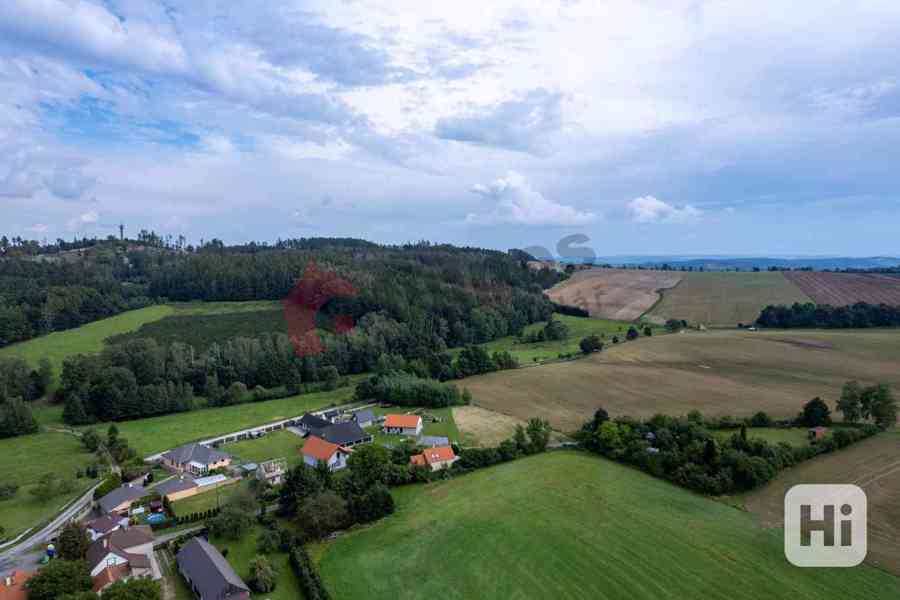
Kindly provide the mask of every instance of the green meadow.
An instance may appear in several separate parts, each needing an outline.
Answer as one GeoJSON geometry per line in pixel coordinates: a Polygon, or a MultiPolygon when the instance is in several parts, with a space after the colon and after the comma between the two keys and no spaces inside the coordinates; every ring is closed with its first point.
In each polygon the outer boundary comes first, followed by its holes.
{"type": "Polygon", "coordinates": [[[595,456],[575,452],[559,451],[527,458],[438,483],[395,489],[396,513],[371,526],[356,530],[313,548],[323,579],[333,598],[404,599],[422,598],[463,599],[518,599],[571,598],[616,599],[705,598],[727,600],[757,600],[761,598],[789,598],[815,600],[894,599],[900,595],[900,579],[868,566],[845,569],[796,568],[785,562],[781,531],[759,528],[752,515],[595,456]]]}

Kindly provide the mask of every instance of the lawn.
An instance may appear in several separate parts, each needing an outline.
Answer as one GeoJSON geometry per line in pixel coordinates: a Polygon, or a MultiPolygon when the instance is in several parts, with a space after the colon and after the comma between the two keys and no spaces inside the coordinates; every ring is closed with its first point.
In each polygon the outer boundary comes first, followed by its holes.
{"type": "Polygon", "coordinates": [[[290,431],[282,430],[268,433],[261,438],[251,439],[224,445],[222,450],[232,455],[234,464],[242,464],[250,462],[259,463],[272,459],[283,458],[287,459],[290,467],[303,461],[301,450],[305,439],[290,431]]]}
{"type": "MultiPolygon", "coordinates": [[[[199,440],[282,419],[301,415],[305,412],[333,405],[345,404],[352,401],[353,387],[349,387],[327,392],[311,393],[274,400],[236,405],[227,407],[202,409],[188,412],[116,423],[122,437],[127,438],[131,446],[142,456],[154,454],[192,441],[199,440]]],[[[107,424],[94,426],[105,431],[107,424]]]]}
{"type": "Polygon", "coordinates": [[[730,600],[789,597],[808,600],[895,599],[900,593],[900,579],[868,566],[845,569],[799,569],[784,560],[781,531],[759,528],[751,515],[609,461],[576,452],[550,452],[435,484],[411,486],[394,490],[397,513],[372,526],[356,530],[313,549],[325,583],[334,599],[488,599],[571,598],[616,599],[704,598],[730,600]]]}
{"type": "MultiPolygon", "coordinates": [[[[451,407],[441,408],[428,408],[418,409],[414,407],[401,407],[387,408],[375,407],[371,409],[376,416],[382,416],[388,414],[402,414],[411,413],[417,410],[423,410],[429,415],[440,418],[441,422],[436,423],[428,420],[423,424],[422,435],[442,436],[448,438],[452,442],[464,442],[456,425],[451,407]]],[[[367,428],[367,432],[374,436],[373,442],[395,445],[402,441],[403,436],[383,433],[380,425],[367,428]]]]}
{"type": "Polygon", "coordinates": [[[227,500],[234,495],[244,487],[243,483],[240,482],[224,486],[181,500],[170,503],[175,516],[184,516],[199,512],[203,512],[216,507],[224,505],[227,500]]]}
{"type": "MultiPolygon", "coordinates": [[[[230,541],[213,538],[209,540],[221,551],[228,550],[227,559],[236,573],[246,582],[249,578],[249,565],[251,561],[258,553],[256,547],[257,537],[262,530],[261,526],[254,526],[237,541],[230,541]]],[[[275,590],[270,593],[252,593],[250,598],[270,600],[295,600],[303,598],[297,579],[290,566],[288,553],[276,552],[267,556],[278,572],[278,576],[275,590]]]]}
{"type": "Polygon", "coordinates": [[[51,361],[58,376],[64,359],[75,354],[96,353],[103,349],[105,339],[114,335],[126,333],[137,329],[147,323],[159,320],[175,312],[173,308],[165,305],[157,305],[126,312],[119,315],[87,324],[77,328],[53,333],[0,349],[0,356],[17,357],[24,359],[30,364],[36,366],[41,358],[46,357],[51,361]]]}
{"type": "MultiPolygon", "coordinates": [[[[592,335],[602,336],[606,345],[611,345],[613,336],[617,336],[623,340],[629,328],[634,324],[629,322],[555,314],[553,318],[567,324],[569,331],[568,339],[560,341],[551,341],[532,343],[519,343],[518,338],[514,336],[507,336],[481,345],[491,353],[498,351],[507,351],[515,357],[522,366],[558,358],[561,353],[580,353],[579,343],[582,338],[592,335]]],[[[543,328],[546,322],[538,322],[525,327],[525,334],[536,332],[543,328]]],[[[658,326],[652,325],[654,335],[662,334],[665,330],[658,326]]],[[[639,328],[643,337],[643,324],[639,328]]]]}
{"type": "MultiPolygon", "coordinates": [[[[784,442],[796,447],[807,446],[809,443],[808,433],[806,428],[747,428],[747,435],[748,439],[759,438],[773,444],[784,442]]],[[[731,429],[727,430],[714,430],[712,434],[721,439],[727,439],[735,434],[739,434],[739,429],[731,429]]]]}

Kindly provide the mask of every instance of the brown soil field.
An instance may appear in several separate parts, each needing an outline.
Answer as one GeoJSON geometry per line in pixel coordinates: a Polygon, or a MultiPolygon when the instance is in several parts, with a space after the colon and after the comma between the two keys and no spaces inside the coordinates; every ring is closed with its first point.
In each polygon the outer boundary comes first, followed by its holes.
{"type": "Polygon", "coordinates": [[[895,429],[838,452],[819,457],[783,472],[772,482],[760,490],[746,495],[741,499],[746,509],[756,515],[765,527],[783,527],[784,495],[791,486],[803,483],[850,483],[860,486],[866,493],[868,505],[868,553],[866,562],[900,576],[900,432],[895,429]]]}
{"type": "Polygon", "coordinates": [[[632,321],[637,319],[661,299],[658,290],[671,288],[677,285],[682,278],[682,273],[667,271],[604,269],[598,268],[577,272],[572,277],[549,290],[547,294],[554,302],[581,307],[588,311],[591,316],[615,320],[632,321]]]}
{"type": "Polygon", "coordinates": [[[521,419],[540,416],[548,419],[558,431],[575,431],[601,406],[614,415],[650,416],[655,413],[684,414],[696,408],[707,415],[750,415],[762,409],[779,418],[795,416],[807,400],[819,395],[833,406],[845,381],[855,379],[863,383],[886,382],[900,389],[900,332],[886,331],[805,331],[802,336],[777,332],[715,331],[656,336],[616,345],[586,359],[493,373],[464,380],[479,406],[521,419]]]}
{"type": "Polygon", "coordinates": [[[670,318],[683,319],[692,324],[702,324],[715,327],[719,326],[736,327],[738,323],[748,324],[755,322],[763,308],[771,304],[792,304],[796,302],[809,302],[810,298],[780,272],[745,273],[741,272],[688,272],[676,287],[664,291],[662,301],[654,307],[648,316],[653,320],[662,322],[670,318]]]}
{"type": "Polygon", "coordinates": [[[900,279],[877,274],[829,273],[819,272],[794,272],[784,272],[786,277],[796,285],[817,304],[828,304],[836,306],[848,305],[860,302],[875,304],[883,303],[893,305],[900,305],[900,279]]]}

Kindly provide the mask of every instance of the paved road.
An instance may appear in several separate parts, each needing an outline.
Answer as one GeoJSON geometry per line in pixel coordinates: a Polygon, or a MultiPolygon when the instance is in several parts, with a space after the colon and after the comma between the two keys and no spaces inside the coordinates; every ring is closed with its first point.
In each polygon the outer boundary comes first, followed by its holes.
{"type": "Polygon", "coordinates": [[[9,547],[0,552],[0,575],[4,575],[16,569],[33,569],[43,555],[42,551],[32,551],[35,546],[45,544],[54,537],[59,529],[70,520],[78,517],[90,507],[93,499],[93,491],[102,484],[98,483],[82,496],[72,503],[43,528],[23,541],[9,547]]]}

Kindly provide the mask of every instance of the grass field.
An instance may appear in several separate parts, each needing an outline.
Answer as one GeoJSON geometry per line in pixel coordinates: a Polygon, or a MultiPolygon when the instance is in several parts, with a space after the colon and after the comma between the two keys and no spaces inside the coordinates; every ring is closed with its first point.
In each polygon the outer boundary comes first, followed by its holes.
{"type": "Polygon", "coordinates": [[[781,473],[774,481],[762,489],[737,499],[766,526],[780,528],[783,524],[783,498],[788,489],[794,485],[804,483],[852,483],[863,488],[867,496],[868,508],[868,549],[867,562],[900,576],[900,476],[900,430],[896,429],[890,432],[883,433],[835,453],[821,456],[781,473]]]}
{"type": "Polygon", "coordinates": [[[185,516],[197,512],[201,512],[224,505],[227,500],[242,489],[246,487],[243,483],[239,482],[229,485],[220,487],[191,497],[176,501],[171,503],[171,507],[176,516],[185,516]]]}
{"type": "MultiPolygon", "coordinates": [[[[306,394],[286,398],[219,408],[211,408],[144,419],[116,423],[122,437],[126,438],[139,455],[146,456],[186,443],[285,418],[302,415],[304,412],[332,405],[344,404],[352,400],[353,388],[347,387],[332,391],[306,394]]],[[[107,423],[94,426],[105,431],[107,423]]]]}
{"type": "MultiPolygon", "coordinates": [[[[809,445],[808,431],[803,428],[747,428],[747,435],[748,439],[762,439],[771,444],[775,444],[784,442],[796,447],[800,447],[809,445]]],[[[716,430],[712,432],[716,437],[722,439],[727,439],[736,434],[739,434],[739,429],[733,429],[731,430],[716,430]]]]}
{"type": "Polygon", "coordinates": [[[103,349],[105,338],[132,331],[147,323],[159,320],[174,313],[174,308],[163,305],[158,305],[123,313],[119,315],[91,323],[74,329],[58,332],[9,346],[0,349],[0,356],[20,357],[35,366],[41,358],[46,357],[51,361],[58,375],[64,359],[75,354],[96,353],[103,349]]]}
{"type": "Polygon", "coordinates": [[[878,274],[828,273],[820,272],[798,272],[786,272],[785,276],[815,302],[821,304],[830,304],[835,306],[850,305],[860,301],[872,304],[886,304],[895,306],[900,304],[900,280],[878,274]]]}
{"type": "MultiPolygon", "coordinates": [[[[517,338],[513,336],[504,337],[481,345],[490,352],[507,351],[517,359],[520,365],[527,366],[536,362],[557,359],[560,353],[580,353],[579,343],[582,338],[592,335],[603,336],[605,345],[612,345],[613,335],[623,340],[632,323],[595,318],[587,318],[556,314],[553,318],[566,324],[569,330],[568,339],[560,341],[550,341],[534,343],[519,343],[517,338]]],[[[538,331],[544,327],[545,322],[532,324],[525,328],[526,334],[538,331]]],[[[658,326],[651,325],[654,335],[662,334],[665,330],[658,326]]],[[[640,333],[643,337],[643,326],[640,333]]]]}
{"type": "Polygon", "coordinates": [[[435,484],[396,489],[397,513],[372,526],[355,531],[314,549],[325,584],[334,599],[484,598],[511,599],[575,598],[612,599],[706,598],[726,600],[789,598],[816,600],[893,599],[900,595],[900,579],[866,566],[849,569],[798,569],[785,562],[781,532],[760,528],[749,514],[676,487],[629,468],[593,456],[571,452],[550,452],[435,484]]]}
{"type": "MultiPolygon", "coordinates": [[[[422,409],[430,415],[440,418],[441,422],[426,421],[423,425],[422,435],[442,436],[447,438],[452,442],[467,442],[462,437],[454,419],[452,408],[430,408],[422,409]]],[[[402,441],[404,436],[382,433],[381,426],[374,426],[366,429],[368,433],[372,434],[374,443],[385,443],[394,445],[402,441]]],[[[405,407],[385,408],[375,407],[371,409],[376,416],[382,416],[388,414],[405,414],[414,412],[417,408],[411,407],[405,407]]]]}
{"type": "Polygon", "coordinates": [[[12,498],[0,501],[0,525],[5,529],[5,536],[12,537],[32,526],[52,517],[64,505],[90,487],[95,481],[87,479],[76,479],[76,471],[95,461],[95,457],[83,449],[78,439],[71,435],[53,432],[44,432],[15,438],[0,440],[0,483],[15,483],[21,487],[12,498]],[[47,473],[51,473],[57,477],[75,482],[76,488],[73,492],[53,498],[46,502],[37,501],[28,491],[47,473]]]}
{"type": "Polygon", "coordinates": [[[464,380],[464,386],[472,392],[475,405],[523,419],[541,415],[563,432],[579,428],[599,406],[615,415],[649,416],[655,413],[684,414],[695,408],[707,415],[749,416],[762,409],[775,418],[794,417],[808,400],[819,395],[833,407],[843,384],[853,378],[865,383],[886,382],[900,389],[900,332],[888,330],[769,332],[714,331],[660,336],[615,346],[582,360],[493,373],[464,380]]]}
{"type": "MultiPolygon", "coordinates": [[[[211,538],[210,541],[221,551],[227,548],[228,552],[227,560],[238,575],[246,582],[249,578],[249,563],[258,554],[256,548],[256,540],[262,528],[258,526],[253,526],[240,540],[236,542],[211,538]]],[[[289,563],[288,553],[276,552],[267,557],[278,573],[276,588],[272,593],[252,593],[251,598],[261,600],[296,600],[304,597],[289,563]]]]}
{"type": "Polygon", "coordinates": [[[234,457],[234,463],[239,464],[250,462],[258,463],[277,458],[286,458],[290,467],[303,461],[301,450],[305,440],[291,431],[282,430],[266,434],[264,437],[224,445],[221,449],[234,457]]]}
{"type": "Polygon", "coordinates": [[[701,324],[712,326],[736,327],[738,323],[750,324],[754,322],[764,307],[770,304],[792,304],[796,302],[809,302],[810,298],[780,272],[745,273],[741,272],[688,272],[676,287],[663,291],[661,300],[647,316],[662,322],[670,318],[683,319],[692,324],[701,324]]]}
{"type": "Polygon", "coordinates": [[[207,349],[212,343],[221,342],[237,337],[254,337],[266,333],[280,332],[287,333],[287,328],[281,308],[276,303],[266,302],[248,302],[246,303],[222,303],[175,305],[175,313],[160,320],[145,324],[138,329],[112,338],[111,342],[119,342],[135,338],[153,338],[161,344],[168,344],[176,341],[191,345],[200,351],[207,349]]]}

